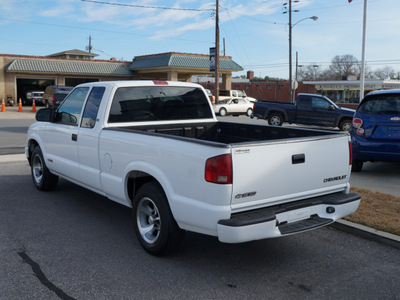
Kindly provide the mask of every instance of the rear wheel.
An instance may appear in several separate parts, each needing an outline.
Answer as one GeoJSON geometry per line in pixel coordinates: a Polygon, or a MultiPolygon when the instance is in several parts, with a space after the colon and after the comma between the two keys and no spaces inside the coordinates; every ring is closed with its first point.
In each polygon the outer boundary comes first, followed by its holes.
{"type": "Polygon", "coordinates": [[[219,115],[222,116],[226,116],[227,114],[227,110],[225,108],[221,108],[219,111],[219,115]]]}
{"type": "Polygon", "coordinates": [[[271,113],[268,118],[268,121],[269,125],[280,126],[282,126],[283,122],[283,118],[281,114],[277,113],[271,113]]]}
{"type": "Polygon", "coordinates": [[[39,146],[36,146],[33,151],[31,155],[31,173],[34,185],[36,186],[36,188],[42,191],[47,191],[52,190],[56,187],[58,180],[58,176],[52,174],[47,168],[45,164],[42,152],[39,146]]]}
{"type": "Polygon", "coordinates": [[[247,116],[250,117],[251,117],[253,113],[253,109],[249,108],[246,113],[247,116]]]}
{"type": "Polygon", "coordinates": [[[145,184],[140,188],[133,201],[133,212],[135,232],[140,243],[147,252],[153,255],[159,256],[173,251],[181,244],[184,235],[184,231],[180,229],[173,217],[169,207],[167,199],[164,192],[158,183],[154,182],[150,182],[145,184]]]}
{"type": "Polygon", "coordinates": [[[353,160],[352,163],[352,171],[355,172],[360,172],[362,169],[363,165],[363,161],[355,160],[353,160]]]}

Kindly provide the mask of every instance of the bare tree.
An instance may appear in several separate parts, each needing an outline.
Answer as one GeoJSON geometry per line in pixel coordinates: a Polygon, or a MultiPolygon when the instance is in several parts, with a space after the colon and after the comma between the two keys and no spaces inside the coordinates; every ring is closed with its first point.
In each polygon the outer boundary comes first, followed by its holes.
{"type": "Polygon", "coordinates": [[[330,77],[326,79],[336,80],[340,80],[344,77],[351,76],[355,76],[359,75],[358,69],[359,69],[360,62],[352,55],[348,54],[340,56],[338,55],[333,58],[330,66],[326,73],[330,77]]]}
{"type": "Polygon", "coordinates": [[[396,73],[394,69],[393,68],[389,66],[384,66],[386,67],[380,68],[375,70],[374,74],[376,78],[383,80],[389,78],[394,78],[396,77],[396,73]]]}
{"type": "Polygon", "coordinates": [[[318,65],[314,64],[312,64],[310,65],[303,66],[300,68],[298,68],[298,80],[301,81],[310,80],[314,81],[317,80],[322,79],[321,73],[322,74],[321,70],[320,70],[318,65]]]}

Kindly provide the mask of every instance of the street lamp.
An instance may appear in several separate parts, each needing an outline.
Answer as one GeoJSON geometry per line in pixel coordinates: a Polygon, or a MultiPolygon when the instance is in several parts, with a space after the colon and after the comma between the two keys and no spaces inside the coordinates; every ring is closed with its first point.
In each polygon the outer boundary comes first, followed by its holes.
{"type": "MultiPolygon", "coordinates": [[[[290,4],[289,11],[289,96],[290,102],[293,102],[293,92],[292,73],[292,28],[300,22],[305,20],[310,19],[314,21],[317,21],[319,17],[315,16],[304,18],[300,20],[293,24],[292,25],[291,18],[291,6],[290,4]]],[[[289,4],[291,2],[290,0],[289,4]]]]}

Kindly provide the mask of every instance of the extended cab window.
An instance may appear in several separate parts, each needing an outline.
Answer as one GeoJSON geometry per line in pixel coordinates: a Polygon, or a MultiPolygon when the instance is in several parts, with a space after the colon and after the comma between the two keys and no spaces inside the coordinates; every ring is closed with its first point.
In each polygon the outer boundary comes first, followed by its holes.
{"type": "Polygon", "coordinates": [[[91,91],[87,101],[86,104],[82,119],[81,127],[86,128],[94,128],[96,122],[98,111],[105,89],[105,87],[94,87],[91,91]]]}
{"type": "Polygon", "coordinates": [[[89,88],[85,87],[77,88],[71,92],[68,96],[60,106],[56,112],[55,123],[60,123],[64,124],[77,126],[79,121],[83,105],[87,95],[89,88]]]}
{"type": "Polygon", "coordinates": [[[202,89],[194,87],[155,86],[144,86],[140,87],[122,87],[117,89],[114,96],[108,121],[109,123],[124,122],[136,122],[170,120],[177,120],[211,118],[212,113],[208,99],[202,89]]]}

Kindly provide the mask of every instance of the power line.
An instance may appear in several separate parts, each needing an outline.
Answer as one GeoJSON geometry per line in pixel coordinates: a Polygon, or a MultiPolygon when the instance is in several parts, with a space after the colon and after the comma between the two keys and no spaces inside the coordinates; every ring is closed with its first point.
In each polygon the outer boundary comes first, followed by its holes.
{"type": "Polygon", "coordinates": [[[203,11],[214,11],[216,10],[211,8],[207,9],[203,9],[185,8],[172,7],[154,6],[144,5],[130,4],[116,3],[108,2],[93,0],[79,0],[83,2],[88,2],[92,3],[110,5],[117,6],[130,7],[139,8],[156,9],[171,10],[190,11],[202,12],[203,11]]]}

